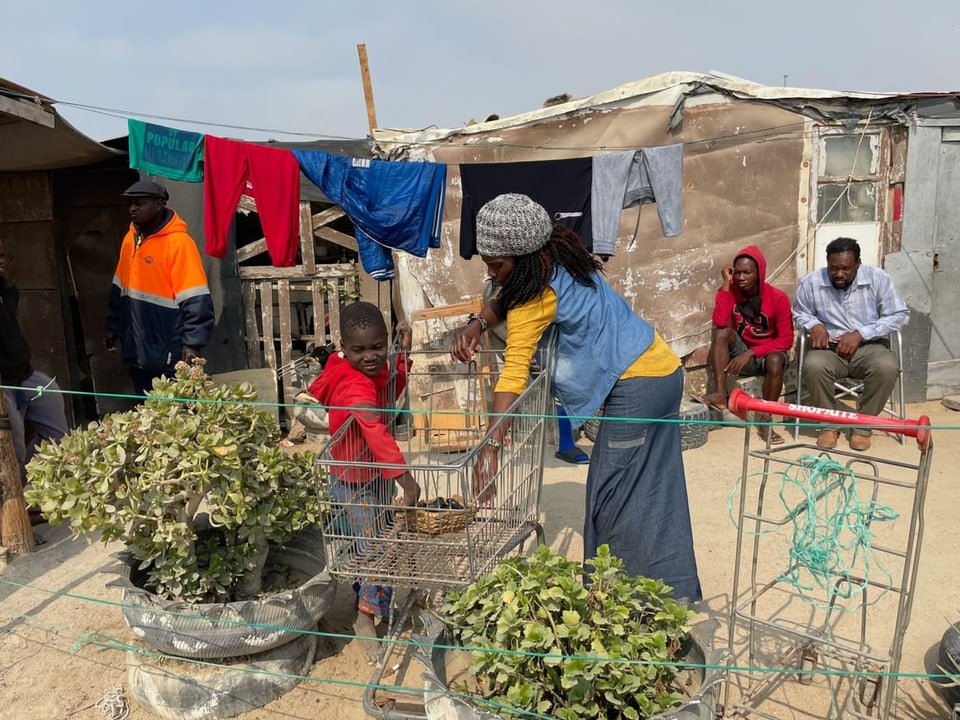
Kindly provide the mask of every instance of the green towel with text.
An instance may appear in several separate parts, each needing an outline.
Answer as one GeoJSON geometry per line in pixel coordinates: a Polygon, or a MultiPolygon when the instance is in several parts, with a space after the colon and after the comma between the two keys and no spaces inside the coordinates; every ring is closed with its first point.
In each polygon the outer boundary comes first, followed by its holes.
{"type": "Polygon", "coordinates": [[[203,178],[202,162],[203,158],[204,134],[191,132],[144,122],[128,118],[129,166],[152,175],[189,182],[201,182],[203,178]]]}

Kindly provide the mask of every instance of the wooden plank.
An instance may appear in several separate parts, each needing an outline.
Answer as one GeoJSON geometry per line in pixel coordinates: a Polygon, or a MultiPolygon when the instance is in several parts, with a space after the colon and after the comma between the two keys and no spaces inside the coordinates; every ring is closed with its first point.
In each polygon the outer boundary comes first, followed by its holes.
{"type": "Polygon", "coordinates": [[[366,109],[370,134],[372,136],[377,124],[373,93],[366,47],[365,43],[359,43],[357,47],[366,109]]]}
{"type": "Polygon", "coordinates": [[[346,248],[355,252],[359,252],[359,248],[357,242],[353,237],[341,232],[325,226],[314,227],[314,234],[319,237],[335,244],[346,248]]]}
{"type": "Polygon", "coordinates": [[[33,172],[19,173],[0,173],[0,218],[5,223],[41,221],[50,221],[54,219],[53,202],[53,193],[51,187],[50,173],[42,172],[33,172]]]}
{"type": "MultiPolygon", "coordinates": [[[[6,550],[18,554],[33,553],[35,543],[30,521],[22,492],[20,465],[16,454],[11,429],[0,429],[0,542],[6,550]]],[[[4,406],[4,393],[0,393],[0,415],[6,419],[6,410],[4,406]]],[[[17,408],[11,408],[15,413],[17,408]]]]}
{"type": "Polygon", "coordinates": [[[267,280],[259,283],[262,327],[263,331],[262,336],[263,353],[266,367],[276,370],[278,368],[274,340],[273,291],[271,281],[267,280]]]}
{"type": "MultiPolygon", "coordinates": [[[[280,279],[277,283],[277,298],[279,314],[280,362],[280,367],[287,367],[292,360],[292,341],[291,318],[290,289],[289,281],[280,279]]],[[[285,415],[290,419],[286,404],[294,395],[291,372],[284,372],[282,380],[282,390],[281,401],[284,405],[282,409],[285,415]]]]}
{"type": "Polygon", "coordinates": [[[341,287],[341,281],[337,279],[327,281],[328,294],[327,292],[327,298],[330,322],[330,333],[332,341],[339,348],[341,344],[340,329],[341,287]]]}
{"type": "Polygon", "coordinates": [[[257,292],[257,285],[251,281],[242,282],[242,292],[246,330],[246,340],[248,364],[248,369],[254,369],[262,367],[261,345],[256,314],[257,310],[256,298],[257,292]]]}
{"type": "Polygon", "coordinates": [[[54,128],[56,123],[55,114],[47,110],[40,104],[23,100],[19,100],[0,95],[0,112],[26,120],[48,128],[54,128]]]}
{"type": "MultiPolygon", "coordinates": [[[[270,280],[285,279],[292,280],[303,279],[312,276],[304,273],[302,264],[295,267],[279,268],[264,266],[252,266],[239,268],[241,280],[270,280]]],[[[314,276],[325,278],[339,278],[348,277],[353,275],[352,267],[348,264],[319,264],[314,276]]]]}
{"type": "Polygon", "coordinates": [[[314,227],[326,225],[345,216],[346,214],[344,210],[338,206],[332,206],[312,216],[312,223],[314,227]]]}
{"type": "Polygon", "coordinates": [[[257,255],[267,251],[266,239],[262,238],[239,248],[238,247],[236,254],[237,262],[241,263],[257,255]]]}
{"type": "Polygon", "coordinates": [[[313,233],[313,218],[309,202],[300,202],[299,227],[299,233],[302,261],[305,274],[312,275],[316,273],[315,248],[315,241],[313,233]]]}
{"type": "Polygon", "coordinates": [[[392,296],[393,280],[378,282],[378,293],[377,304],[380,311],[384,318],[388,333],[388,338],[392,338],[392,296]]]}
{"type": "Polygon", "coordinates": [[[482,298],[479,297],[447,305],[426,308],[413,312],[409,321],[414,322],[429,319],[454,317],[479,312],[483,306],[483,302],[482,298]]]}
{"type": "Polygon", "coordinates": [[[325,324],[325,312],[324,303],[325,299],[323,290],[325,282],[315,277],[311,282],[313,323],[313,331],[316,345],[322,345],[327,342],[325,324]]]}

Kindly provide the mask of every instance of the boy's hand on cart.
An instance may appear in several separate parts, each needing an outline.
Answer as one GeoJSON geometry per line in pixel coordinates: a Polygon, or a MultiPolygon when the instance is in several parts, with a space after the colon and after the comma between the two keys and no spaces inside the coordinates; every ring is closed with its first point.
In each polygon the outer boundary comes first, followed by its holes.
{"type": "Polygon", "coordinates": [[[467,326],[460,330],[455,337],[451,346],[450,355],[455,360],[464,363],[470,362],[479,344],[480,337],[482,333],[482,325],[478,322],[469,322],[467,326]]]}
{"type": "Polygon", "coordinates": [[[400,321],[396,327],[396,331],[400,339],[400,349],[404,352],[410,352],[412,345],[412,330],[409,324],[405,321],[400,321]]]}
{"type": "Polygon", "coordinates": [[[478,454],[472,478],[473,492],[478,506],[485,507],[491,507],[496,497],[497,491],[494,480],[498,467],[498,449],[492,445],[487,444],[482,447],[478,454]]]}
{"type": "Polygon", "coordinates": [[[421,494],[421,490],[418,484],[410,473],[406,472],[398,479],[398,483],[403,491],[402,497],[398,499],[398,504],[407,507],[416,507],[421,494]]]}

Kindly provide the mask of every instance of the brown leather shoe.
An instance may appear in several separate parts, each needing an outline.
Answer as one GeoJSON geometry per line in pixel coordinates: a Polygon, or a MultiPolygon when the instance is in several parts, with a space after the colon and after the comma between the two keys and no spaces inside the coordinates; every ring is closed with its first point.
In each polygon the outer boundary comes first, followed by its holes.
{"type": "Polygon", "coordinates": [[[852,450],[859,451],[865,451],[870,449],[871,445],[870,436],[855,433],[851,433],[849,440],[849,445],[852,450]]]}
{"type": "Polygon", "coordinates": [[[827,429],[825,429],[820,432],[816,443],[819,448],[832,449],[837,446],[839,435],[838,431],[827,429]]]}

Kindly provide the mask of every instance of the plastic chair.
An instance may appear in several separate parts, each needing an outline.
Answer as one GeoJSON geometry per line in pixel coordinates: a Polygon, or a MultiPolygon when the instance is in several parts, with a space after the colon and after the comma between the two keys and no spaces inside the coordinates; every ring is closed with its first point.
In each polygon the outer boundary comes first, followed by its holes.
{"type": "MultiPolygon", "coordinates": [[[[904,389],[902,380],[903,368],[902,335],[898,329],[889,334],[886,341],[887,347],[894,352],[897,362],[898,373],[891,395],[883,409],[884,413],[901,420],[905,418],[905,410],[904,389]]],[[[863,381],[856,378],[846,377],[834,381],[834,396],[839,400],[851,399],[858,408],[864,385],[863,381]]],[[[798,352],[797,403],[804,403],[804,363],[807,347],[807,334],[800,331],[798,352]]],[[[794,430],[794,441],[799,440],[800,423],[797,419],[794,430]]],[[[904,434],[894,433],[899,443],[904,444],[904,434]]]]}

